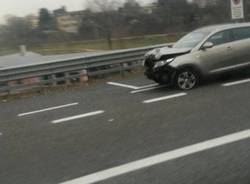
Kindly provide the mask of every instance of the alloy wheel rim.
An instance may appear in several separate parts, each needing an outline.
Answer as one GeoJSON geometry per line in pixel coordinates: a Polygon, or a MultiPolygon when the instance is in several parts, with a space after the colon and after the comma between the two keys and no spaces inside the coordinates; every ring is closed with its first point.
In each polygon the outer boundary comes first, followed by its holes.
{"type": "Polygon", "coordinates": [[[186,71],[187,72],[180,73],[178,76],[178,85],[181,89],[188,90],[193,88],[196,84],[196,77],[192,72],[186,71]]]}

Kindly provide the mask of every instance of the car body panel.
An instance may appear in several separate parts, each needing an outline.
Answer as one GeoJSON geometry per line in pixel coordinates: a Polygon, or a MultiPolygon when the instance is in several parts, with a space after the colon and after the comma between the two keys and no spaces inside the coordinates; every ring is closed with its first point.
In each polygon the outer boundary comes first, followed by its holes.
{"type": "Polygon", "coordinates": [[[219,45],[214,47],[207,50],[200,50],[196,53],[198,54],[202,63],[200,66],[205,73],[207,74],[211,73],[211,71],[221,68],[231,66],[229,65],[234,65],[237,59],[235,56],[235,49],[232,45],[232,43],[226,43],[228,44],[219,45]]]}

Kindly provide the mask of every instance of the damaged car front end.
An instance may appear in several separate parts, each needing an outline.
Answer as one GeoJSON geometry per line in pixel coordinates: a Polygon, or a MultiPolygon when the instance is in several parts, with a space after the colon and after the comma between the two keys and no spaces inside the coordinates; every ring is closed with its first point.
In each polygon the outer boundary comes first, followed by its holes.
{"type": "Polygon", "coordinates": [[[145,75],[150,79],[160,84],[172,84],[175,75],[176,69],[170,65],[178,56],[183,55],[188,53],[192,50],[190,49],[177,49],[165,47],[153,50],[149,52],[145,55],[145,58],[143,64],[145,68],[145,75]]]}
{"type": "Polygon", "coordinates": [[[176,85],[181,89],[186,90],[194,88],[200,80],[202,76],[200,70],[202,69],[201,64],[201,57],[200,57],[202,50],[201,51],[202,46],[211,33],[211,29],[200,29],[192,32],[188,34],[175,43],[172,47],[167,47],[159,48],[149,51],[145,56],[143,64],[145,68],[145,74],[149,79],[153,80],[159,84],[176,85]]]}

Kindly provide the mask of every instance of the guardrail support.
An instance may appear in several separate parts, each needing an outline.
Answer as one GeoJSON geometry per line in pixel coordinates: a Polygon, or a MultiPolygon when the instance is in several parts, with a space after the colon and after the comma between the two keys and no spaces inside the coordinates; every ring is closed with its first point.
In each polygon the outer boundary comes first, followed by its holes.
{"type": "Polygon", "coordinates": [[[80,73],[80,82],[83,83],[88,81],[88,74],[87,70],[82,70],[80,73]]]}
{"type": "Polygon", "coordinates": [[[56,78],[57,80],[56,74],[53,74],[51,77],[54,82],[52,82],[52,86],[57,86],[57,83],[56,78]]]}
{"type": "Polygon", "coordinates": [[[66,72],[65,75],[66,78],[65,83],[66,85],[70,85],[71,83],[70,74],[66,72]]]}

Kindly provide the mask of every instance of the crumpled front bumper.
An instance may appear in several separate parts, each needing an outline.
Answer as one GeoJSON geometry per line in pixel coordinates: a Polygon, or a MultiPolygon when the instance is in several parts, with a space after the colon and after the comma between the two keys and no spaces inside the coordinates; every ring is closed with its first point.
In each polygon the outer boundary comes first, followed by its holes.
{"type": "Polygon", "coordinates": [[[165,66],[157,68],[152,68],[146,67],[144,74],[146,75],[148,79],[154,80],[154,81],[167,84],[171,84],[173,82],[175,73],[176,73],[175,69],[167,65],[168,66],[165,66]]]}

